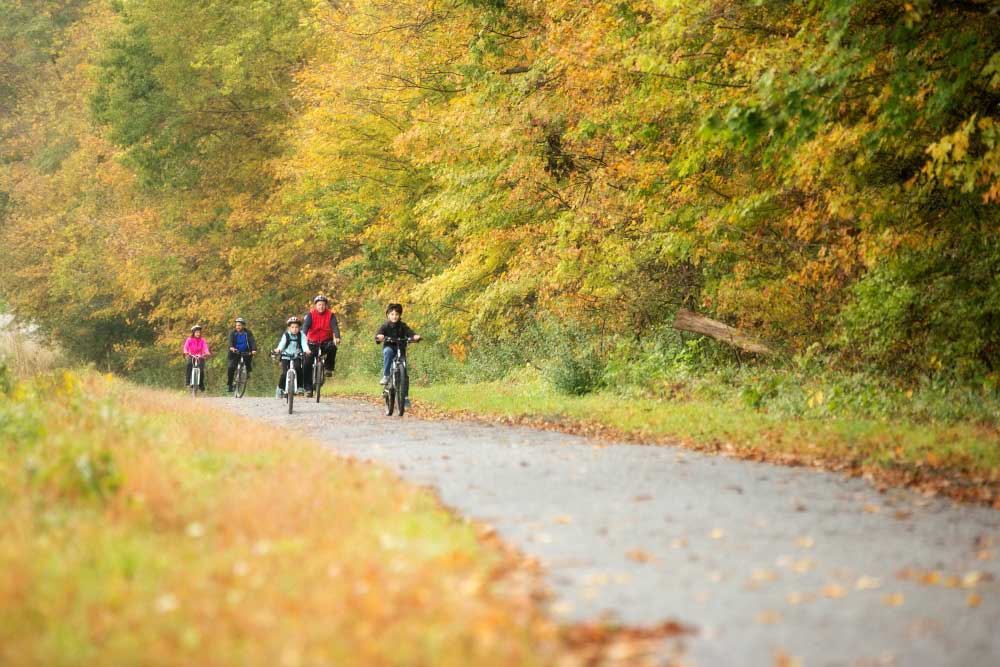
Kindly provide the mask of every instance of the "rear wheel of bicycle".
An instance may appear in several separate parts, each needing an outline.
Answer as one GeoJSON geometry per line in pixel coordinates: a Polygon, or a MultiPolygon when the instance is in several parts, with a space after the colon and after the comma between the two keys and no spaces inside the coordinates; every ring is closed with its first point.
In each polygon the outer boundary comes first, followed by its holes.
{"type": "Polygon", "coordinates": [[[387,417],[393,415],[395,398],[393,389],[390,387],[386,387],[383,391],[383,395],[385,403],[385,413],[387,417]]]}
{"type": "Polygon", "coordinates": [[[235,382],[234,393],[236,398],[241,398],[244,396],[247,384],[248,376],[246,368],[244,365],[240,365],[237,371],[235,382]]]}
{"type": "Polygon", "coordinates": [[[395,380],[396,390],[396,396],[397,412],[399,417],[403,417],[405,410],[406,386],[406,380],[405,371],[401,368],[397,371],[395,380]]]}

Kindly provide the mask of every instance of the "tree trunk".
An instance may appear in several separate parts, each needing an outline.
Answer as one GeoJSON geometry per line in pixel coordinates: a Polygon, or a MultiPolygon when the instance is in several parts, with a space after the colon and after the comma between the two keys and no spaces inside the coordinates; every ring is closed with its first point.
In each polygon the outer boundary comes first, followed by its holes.
{"type": "Polygon", "coordinates": [[[678,310],[672,326],[676,329],[701,334],[734,346],[743,350],[757,354],[769,356],[774,355],[775,351],[762,343],[755,340],[735,328],[718,321],[682,308],[678,310]]]}

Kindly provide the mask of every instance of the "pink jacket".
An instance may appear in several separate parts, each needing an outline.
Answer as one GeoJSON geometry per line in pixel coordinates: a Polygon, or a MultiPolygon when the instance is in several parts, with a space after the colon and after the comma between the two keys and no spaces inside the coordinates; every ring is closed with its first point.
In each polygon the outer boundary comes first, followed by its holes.
{"type": "Polygon", "coordinates": [[[184,353],[196,356],[206,356],[210,354],[207,342],[204,338],[196,338],[192,336],[187,338],[183,346],[183,351],[184,353]]]}

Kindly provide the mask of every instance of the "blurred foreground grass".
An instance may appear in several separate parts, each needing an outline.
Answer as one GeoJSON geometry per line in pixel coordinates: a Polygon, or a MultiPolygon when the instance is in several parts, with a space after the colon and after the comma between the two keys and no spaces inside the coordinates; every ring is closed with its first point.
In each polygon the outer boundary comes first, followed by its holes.
{"type": "Polygon", "coordinates": [[[575,639],[540,613],[535,579],[509,555],[478,540],[475,528],[442,510],[429,492],[404,484],[382,469],[338,458],[285,432],[214,411],[195,400],[137,388],[95,373],[56,373],[0,388],[0,665],[184,665],[513,666],[585,664],[578,633],[575,639]]]}

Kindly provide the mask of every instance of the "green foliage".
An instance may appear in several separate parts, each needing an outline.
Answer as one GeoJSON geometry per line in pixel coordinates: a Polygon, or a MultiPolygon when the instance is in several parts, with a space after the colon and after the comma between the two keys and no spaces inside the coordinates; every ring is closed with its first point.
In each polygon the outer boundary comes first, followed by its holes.
{"type": "Polygon", "coordinates": [[[5,395],[10,393],[13,388],[14,384],[13,374],[3,358],[0,356],[0,395],[5,395]]]}
{"type": "MultiPolygon", "coordinates": [[[[5,162],[0,168],[4,198],[0,274],[12,305],[83,359],[152,377],[165,362],[145,348],[174,351],[194,320],[221,334],[236,313],[267,323],[301,311],[317,290],[335,294],[335,306],[353,332],[374,330],[387,299],[410,304],[429,344],[414,350],[422,382],[495,379],[531,363],[569,393],[605,386],[663,392],[700,374],[733,373],[732,350],[665,331],[668,316],[682,305],[726,320],[794,355],[813,349],[845,376],[885,375],[906,386],[939,375],[977,388],[1000,372],[998,269],[1000,226],[1000,63],[994,47],[1000,16],[977,4],[848,0],[813,2],[603,2],[483,0],[428,6],[424,3],[137,0],[125,3],[62,3],[44,18],[32,18],[31,3],[1,3],[4,46],[26,46],[9,81],[33,100],[3,108],[5,162]],[[579,355],[556,343],[562,329],[587,331],[579,355]],[[37,233],[50,240],[43,248],[26,240],[37,233]]],[[[741,385],[745,403],[764,410],[786,392],[763,379],[741,385]]],[[[346,370],[378,368],[377,347],[341,352],[346,370]]]]}

